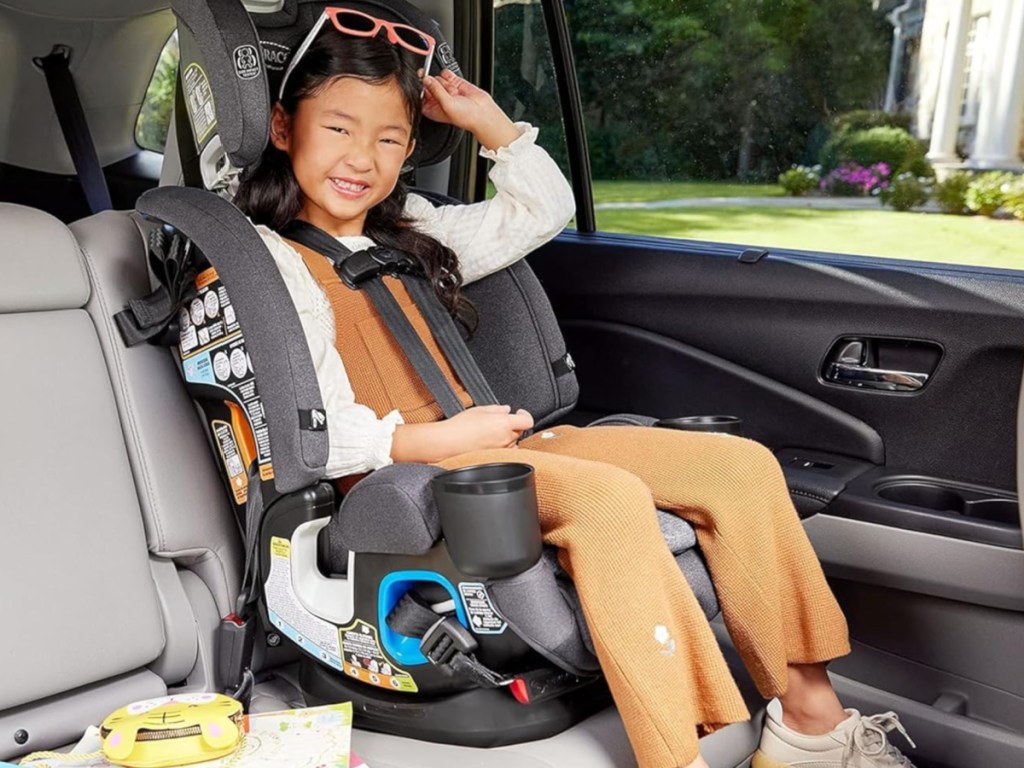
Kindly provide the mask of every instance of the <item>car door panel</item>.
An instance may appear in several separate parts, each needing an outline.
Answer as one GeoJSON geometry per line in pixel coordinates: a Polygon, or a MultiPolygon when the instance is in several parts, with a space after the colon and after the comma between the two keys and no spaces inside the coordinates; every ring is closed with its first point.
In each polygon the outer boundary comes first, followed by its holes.
{"type": "MultiPolygon", "coordinates": [[[[1016,487],[1016,410],[1024,345],[1024,280],[1015,274],[970,272],[938,267],[870,259],[810,257],[791,252],[770,255],[753,264],[738,262],[741,247],[569,232],[530,259],[572,337],[569,349],[582,360],[600,352],[602,342],[590,333],[579,333],[581,322],[610,323],[659,335],[760,375],[766,392],[768,379],[840,411],[874,429],[882,439],[885,464],[1008,490],[1016,487]],[[827,352],[845,336],[926,340],[942,347],[942,360],[924,390],[914,394],[873,392],[824,382],[819,375],[827,352]]],[[[609,377],[601,367],[580,366],[582,409],[613,410],[635,400],[630,393],[639,385],[636,370],[609,377]]],[[[692,388],[680,387],[678,400],[659,399],[658,407],[693,414],[692,388]]],[[[773,448],[801,444],[786,437],[752,419],[752,435],[764,429],[773,448]]],[[[708,389],[699,404],[718,411],[718,390],[708,389]]],[[[672,380],[673,373],[645,366],[643,376],[672,380]]],[[[839,440],[829,448],[843,454],[856,446],[839,440]]],[[[839,437],[816,440],[816,447],[839,437]]],[[[804,429],[794,422],[792,435],[804,429]]],[[[728,405],[728,386],[721,395],[728,405]]]]}

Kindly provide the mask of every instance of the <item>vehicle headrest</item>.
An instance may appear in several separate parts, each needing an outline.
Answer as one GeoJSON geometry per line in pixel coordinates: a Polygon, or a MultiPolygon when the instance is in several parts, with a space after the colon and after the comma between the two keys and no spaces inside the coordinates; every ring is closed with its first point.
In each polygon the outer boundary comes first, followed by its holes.
{"type": "MultiPolygon", "coordinates": [[[[461,74],[450,45],[444,39],[436,22],[405,0],[286,0],[279,12],[249,14],[239,0],[172,0],[172,8],[178,20],[181,81],[200,157],[215,155],[221,145],[233,167],[243,170],[258,160],[268,141],[270,109],[291,55],[327,6],[338,5],[362,11],[378,17],[415,26],[434,36],[438,44],[430,73],[437,75],[445,68],[461,74]]],[[[412,162],[419,166],[438,163],[453,154],[462,132],[452,126],[423,119],[412,162]]]]}
{"type": "Polygon", "coordinates": [[[78,244],[68,228],[58,219],[43,211],[14,204],[0,203],[0,312],[5,313],[82,308],[89,299],[90,285],[78,244]]]}

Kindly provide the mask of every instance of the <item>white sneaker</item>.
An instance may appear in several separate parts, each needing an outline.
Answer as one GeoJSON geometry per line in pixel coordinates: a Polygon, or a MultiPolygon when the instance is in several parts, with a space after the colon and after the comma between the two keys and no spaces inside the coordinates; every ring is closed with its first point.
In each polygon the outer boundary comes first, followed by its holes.
{"type": "Polygon", "coordinates": [[[888,742],[888,732],[895,730],[902,734],[911,746],[915,746],[895,713],[891,712],[870,716],[863,716],[856,710],[847,708],[848,717],[827,734],[812,736],[799,733],[782,724],[782,709],[777,699],[770,703],[759,747],[752,760],[751,768],[914,768],[910,760],[888,742]]]}

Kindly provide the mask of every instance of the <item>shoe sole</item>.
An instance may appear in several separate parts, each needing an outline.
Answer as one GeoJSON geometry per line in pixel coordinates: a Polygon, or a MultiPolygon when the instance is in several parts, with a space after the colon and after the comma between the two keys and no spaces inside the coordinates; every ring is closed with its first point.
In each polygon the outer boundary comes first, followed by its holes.
{"type": "Polygon", "coordinates": [[[753,756],[751,764],[751,768],[792,768],[789,764],[780,762],[773,759],[764,754],[760,749],[753,756]]]}

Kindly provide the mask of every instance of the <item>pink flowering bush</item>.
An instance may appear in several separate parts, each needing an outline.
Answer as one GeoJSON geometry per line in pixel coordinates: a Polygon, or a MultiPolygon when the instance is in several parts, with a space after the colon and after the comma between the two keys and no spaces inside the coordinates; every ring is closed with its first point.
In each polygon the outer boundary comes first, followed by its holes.
{"type": "Polygon", "coordinates": [[[877,195],[883,190],[888,189],[891,172],[890,164],[880,162],[869,166],[863,166],[851,163],[844,164],[836,168],[820,180],[820,189],[826,194],[836,196],[858,196],[877,195]]]}

